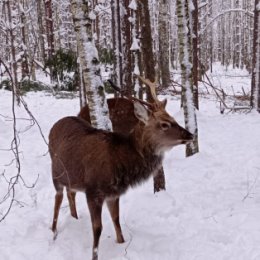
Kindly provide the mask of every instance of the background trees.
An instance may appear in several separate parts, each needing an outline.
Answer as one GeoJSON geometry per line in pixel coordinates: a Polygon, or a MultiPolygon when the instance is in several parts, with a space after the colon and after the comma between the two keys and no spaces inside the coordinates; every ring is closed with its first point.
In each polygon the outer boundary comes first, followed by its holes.
{"type": "MultiPolygon", "coordinates": [[[[199,107],[198,96],[198,81],[203,80],[206,71],[211,68],[216,61],[226,67],[231,66],[235,68],[245,69],[252,73],[251,105],[259,110],[260,105],[259,68],[260,53],[259,40],[259,0],[223,0],[213,1],[198,0],[188,1],[166,0],[125,1],[115,0],[108,1],[98,0],[88,1],[30,0],[6,1],[0,1],[0,47],[2,51],[0,69],[1,76],[0,81],[8,80],[7,67],[11,73],[15,92],[19,94],[20,89],[26,83],[40,80],[38,71],[43,70],[52,80],[52,88],[60,90],[80,90],[81,105],[89,102],[93,124],[110,129],[107,119],[107,110],[104,100],[103,83],[99,75],[103,74],[103,81],[111,77],[127,96],[134,95],[142,97],[143,88],[135,75],[142,75],[153,81],[157,78],[159,87],[157,92],[172,93],[172,86],[177,84],[182,87],[185,124],[197,137],[196,111],[199,107]]],[[[187,156],[198,151],[197,140],[193,145],[187,148],[187,156]]],[[[163,170],[161,171],[159,189],[164,186],[163,170]]],[[[145,97],[149,98],[149,91],[145,97]]]]}
{"type": "MultiPolygon", "coordinates": [[[[170,80],[169,72],[179,66],[179,46],[177,32],[176,0],[123,1],[117,0],[106,1],[97,0],[88,2],[91,8],[93,40],[97,47],[102,64],[114,65],[105,67],[116,80],[117,84],[124,88],[133,87],[135,82],[133,73],[135,68],[136,53],[139,73],[143,73],[145,66],[154,67],[155,73],[160,79],[161,86],[168,87],[170,80]],[[143,52],[147,51],[145,45],[152,41],[152,50],[154,63],[147,65],[143,52]],[[150,26],[145,19],[145,9],[150,14],[150,26]],[[148,39],[149,30],[151,30],[152,40],[148,39]]],[[[45,66],[46,60],[51,59],[59,49],[77,52],[76,35],[74,27],[71,9],[71,1],[30,0],[11,1],[1,1],[0,6],[1,29],[0,34],[1,39],[0,46],[3,51],[3,60],[7,62],[12,70],[14,78],[17,82],[26,75],[30,78],[34,77],[34,70],[45,66]]],[[[258,2],[254,0],[228,0],[210,1],[201,0],[193,1],[191,21],[198,21],[193,23],[195,35],[197,27],[197,37],[193,37],[198,43],[198,50],[192,53],[197,53],[199,62],[207,69],[211,67],[213,62],[220,62],[225,66],[231,65],[234,67],[245,68],[251,72],[253,64],[253,37],[257,20],[255,14],[258,14],[257,8],[258,2]]],[[[47,71],[52,74],[52,67],[47,71]]]]}

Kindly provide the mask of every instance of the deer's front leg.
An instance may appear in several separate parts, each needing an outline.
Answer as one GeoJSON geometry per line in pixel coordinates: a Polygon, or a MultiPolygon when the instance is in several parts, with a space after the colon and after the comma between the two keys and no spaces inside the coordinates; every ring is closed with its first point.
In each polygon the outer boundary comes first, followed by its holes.
{"type": "Polygon", "coordinates": [[[92,223],[93,235],[93,239],[94,239],[93,243],[92,260],[98,260],[98,249],[99,241],[102,230],[102,222],[101,218],[102,212],[102,207],[104,200],[103,198],[98,198],[90,195],[89,197],[87,194],[87,201],[90,213],[92,223]]]}

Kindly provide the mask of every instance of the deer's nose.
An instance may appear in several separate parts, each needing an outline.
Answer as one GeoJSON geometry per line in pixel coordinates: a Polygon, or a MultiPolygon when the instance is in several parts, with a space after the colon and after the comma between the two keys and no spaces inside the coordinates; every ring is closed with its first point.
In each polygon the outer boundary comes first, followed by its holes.
{"type": "Polygon", "coordinates": [[[183,133],[182,133],[185,140],[193,140],[194,139],[194,135],[189,132],[190,131],[184,130],[183,129],[183,133]]]}
{"type": "Polygon", "coordinates": [[[194,135],[190,133],[189,134],[188,139],[191,140],[195,139],[194,138],[194,135]]]}

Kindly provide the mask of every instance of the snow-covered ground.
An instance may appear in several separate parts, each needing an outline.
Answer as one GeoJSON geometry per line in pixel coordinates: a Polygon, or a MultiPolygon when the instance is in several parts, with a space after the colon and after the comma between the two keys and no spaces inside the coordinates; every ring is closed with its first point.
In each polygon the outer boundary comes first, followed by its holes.
{"type": "MultiPolygon", "coordinates": [[[[167,185],[167,191],[154,195],[152,180],[137,188],[129,191],[121,199],[121,221],[126,242],[122,244],[115,243],[115,232],[106,207],[103,212],[103,230],[100,242],[99,254],[100,260],[119,260],[123,259],[144,260],[260,260],[260,115],[254,111],[248,114],[219,114],[219,104],[206,98],[201,100],[198,115],[200,154],[185,159],[184,146],[176,147],[166,155],[164,163],[167,185]]],[[[55,242],[50,228],[55,194],[50,174],[50,159],[47,153],[47,146],[41,137],[36,125],[27,130],[30,122],[24,119],[29,117],[22,107],[17,109],[18,119],[18,128],[20,132],[20,152],[22,176],[27,185],[31,185],[39,178],[34,189],[28,189],[20,182],[16,187],[16,201],[9,215],[0,225],[0,260],[74,260],[91,258],[92,234],[90,218],[84,194],[77,193],[77,206],[80,220],[75,220],[70,216],[67,199],[65,195],[58,225],[59,236],[55,242]]],[[[53,123],[64,116],[78,114],[79,99],[57,99],[43,92],[26,94],[25,99],[30,109],[38,121],[46,138],[53,123]]],[[[8,179],[16,173],[15,165],[11,164],[13,156],[9,150],[12,136],[11,92],[0,90],[0,173],[5,172],[0,178],[0,200],[6,194],[7,185],[4,175],[8,179]]],[[[168,110],[183,126],[183,113],[179,107],[179,102],[168,96],[168,110]]],[[[5,212],[8,204],[4,203],[0,205],[0,214],[5,212]]]]}

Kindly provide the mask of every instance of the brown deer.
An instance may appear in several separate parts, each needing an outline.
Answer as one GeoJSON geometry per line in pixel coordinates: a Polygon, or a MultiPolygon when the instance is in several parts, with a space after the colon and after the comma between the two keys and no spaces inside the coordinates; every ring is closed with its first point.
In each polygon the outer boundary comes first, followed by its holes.
{"type": "Polygon", "coordinates": [[[143,79],[144,82],[150,87],[154,102],[150,103],[141,102],[146,104],[146,109],[139,101],[133,101],[134,113],[136,117],[139,121],[129,135],[125,135],[94,128],[85,120],[79,117],[66,117],[55,123],[50,132],[49,139],[49,149],[52,162],[52,174],[54,186],[56,190],[54,213],[52,228],[55,239],[57,235],[57,223],[59,212],[63,197],[63,188],[66,186],[71,215],[77,219],[77,213],[75,203],[75,197],[76,191],[80,191],[85,192],[92,222],[93,236],[94,240],[93,244],[92,259],[98,260],[98,246],[102,228],[102,224],[101,215],[103,203],[106,202],[114,224],[118,243],[124,242],[119,219],[119,197],[126,192],[129,187],[133,187],[145,181],[156,172],[162,163],[164,152],[179,144],[184,144],[192,141],[193,135],[179,125],[165,110],[166,100],[161,102],[157,99],[155,91],[155,84],[143,79]]]}

